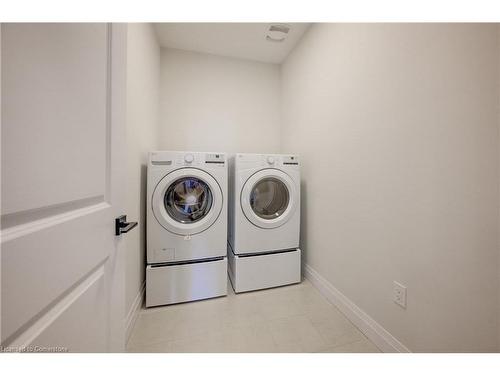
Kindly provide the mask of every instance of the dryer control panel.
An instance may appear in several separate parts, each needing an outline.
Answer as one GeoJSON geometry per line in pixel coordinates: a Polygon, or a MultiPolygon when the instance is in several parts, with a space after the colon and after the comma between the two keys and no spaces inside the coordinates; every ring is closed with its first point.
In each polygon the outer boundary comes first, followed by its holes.
{"type": "Polygon", "coordinates": [[[299,156],[292,154],[236,154],[236,162],[237,164],[246,168],[262,167],[267,168],[292,167],[299,167],[299,156]]]}
{"type": "Polygon", "coordinates": [[[299,165],[299,159],[297,155],[281,155],[271,154],[269,155],[262,155],[262,165],[265,166],[273,167],[290,166],[295,166],[299,165]]]}

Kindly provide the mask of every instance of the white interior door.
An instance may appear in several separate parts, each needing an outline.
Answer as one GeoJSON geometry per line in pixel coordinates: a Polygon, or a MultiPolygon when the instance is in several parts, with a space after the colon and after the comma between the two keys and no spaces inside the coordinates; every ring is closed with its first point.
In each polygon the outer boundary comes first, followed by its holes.
{"type": "Polygon", "coordinates": [[[124,349],[124,276],[121,237],[114,237],[114,217],[119,216],[123,200],[122,182],[125,144],[126,25],[104,24],[2,24],[1,31],[1,113],[2,117],[1,154],[1,345],[8,350],[26,347],[30,350],[66,348],[70,351],[119,351],[124,349]]]}

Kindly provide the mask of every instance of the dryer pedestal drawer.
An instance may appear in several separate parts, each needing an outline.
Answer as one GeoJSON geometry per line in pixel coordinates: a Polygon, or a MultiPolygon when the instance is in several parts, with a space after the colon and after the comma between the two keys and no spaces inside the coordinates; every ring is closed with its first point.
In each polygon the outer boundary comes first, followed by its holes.
{"type": "Polygon", "coordinates": [[[301,282],[301,250],[297,249],[292,251],[247,256],[235,255],[229,247],[228,250],[229,265],[228,269],[231,282],[236,293],[287,285],[301,282]]]}
{"type": "Polygon", "coordinates": [[[171,304],[203,299],[227,295],[227,258],[222,259],[175,265],[164,265],[160,266],[150,265],[146,266],[146,307],[171,304]]]}

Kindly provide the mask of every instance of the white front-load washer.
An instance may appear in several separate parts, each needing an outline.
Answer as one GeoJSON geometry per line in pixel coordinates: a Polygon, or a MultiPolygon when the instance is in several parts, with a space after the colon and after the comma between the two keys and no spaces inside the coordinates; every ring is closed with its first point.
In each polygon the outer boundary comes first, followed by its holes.
{"type": "Polygon", "coordinates": [[[229,158],[229,228],[228,237],[229,275],[236,292],[260,289],[299,282],[301,278],[299,241],[300,231],[300,168],[298,155],[260,154],[237,154],[229,158]]]}
{"type": "Polygon", "coordinates": [[[227,294],[227,263],[226,252],[227,230],[227,190],[228,168],[225,153],[159,151],[150,153],[147,174],[147,256],[146,279],[146,307],[176,303],[219,296],[227,294]]]}

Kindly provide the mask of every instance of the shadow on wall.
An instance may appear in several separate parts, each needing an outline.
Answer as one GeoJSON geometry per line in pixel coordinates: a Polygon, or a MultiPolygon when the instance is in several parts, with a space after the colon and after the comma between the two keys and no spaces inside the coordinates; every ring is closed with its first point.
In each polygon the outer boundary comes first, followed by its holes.
{"type": "Polygon", "coordinates": [[[147,243],[146,236],[146,224],[147,226],[146,219],[147,191],[147,164],[141,164],[140,177],[141,184],[140,209],[140,216],[139,220],[143,222],[140,224],[141,228],[139,236],[140,245],[141,253],[141,263],[143,268],[146,267],[146,247],[147,243]]]}
{"type": "Polygon", "coordinates": [[[306,181],[302,178],[300,189],[301,189],[300,194],[301,197],[300,206],[301,221],[300,226],[300,237],[299,246],[302,251],[302,255],[301,264],[302,274],[304,275],[305,266],[307,263],[307,235],[308,231],[307,224],[308,226],[307,213],[307,203],[306,199],[307,195],[307,188],[306,181]]]}

